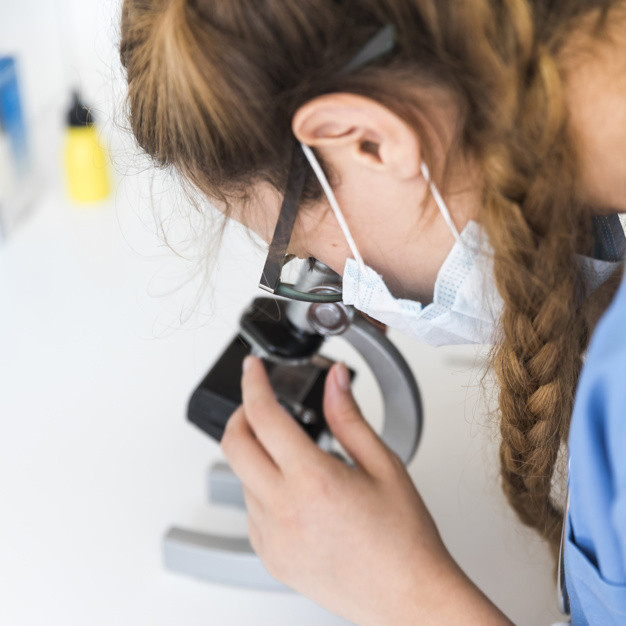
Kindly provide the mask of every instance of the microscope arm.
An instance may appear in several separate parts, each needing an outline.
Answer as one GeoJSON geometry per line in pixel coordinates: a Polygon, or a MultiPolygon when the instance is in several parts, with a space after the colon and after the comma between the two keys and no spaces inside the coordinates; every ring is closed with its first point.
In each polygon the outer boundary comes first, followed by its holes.
{"type": "Polygon", "coordinates": [[[355,348],[368,364],[380,388],[384,404],[384,420],[381,438],[390,449],[395,452],[406,465],[410,462],[417,448],[422,428],[422,406],[417,384],[408,365],[398,350],[386,335],[359,315],[354,318],[350,326],[341,336],[355,348]]]}

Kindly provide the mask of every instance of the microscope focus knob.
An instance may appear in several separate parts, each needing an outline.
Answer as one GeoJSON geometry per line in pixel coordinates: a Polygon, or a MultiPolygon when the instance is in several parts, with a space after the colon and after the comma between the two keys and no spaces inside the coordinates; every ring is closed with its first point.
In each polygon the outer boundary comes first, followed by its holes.
{"type": "MultiPolygon", "coordinates": [[[[307,312],[307,321],[314,330],[322,336],[343,334],[348,328],[352,322],[353,314],[343,303],[339,302],[333,303],[315,303],[310,305],[307,312]]],[[[326,287],[318,287],[310,290],[313,292],[331,293],[336,290],[326,287]]]]}

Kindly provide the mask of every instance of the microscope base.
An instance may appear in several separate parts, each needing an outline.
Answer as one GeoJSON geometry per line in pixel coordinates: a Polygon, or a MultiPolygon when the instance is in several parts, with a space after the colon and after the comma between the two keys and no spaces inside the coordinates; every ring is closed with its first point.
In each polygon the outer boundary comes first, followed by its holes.
{"type": "Polygon", "coordinates": [[[254,588],[259,590],[291,592],[289,588],[275,580],[267,571],[259,558],[254,552],[247,538],[237,538],[218,536],[172,527],[167,533],[163,542],[163,554],[165,566],[168,570],[187,575],[203,581],[240,587],[254,588]]]}
{"type": "MultiPolygon", "coordinates": [[[[274,579],[267,571],[259,557],[255,554],[247,537],[228,537],[193,531],[172,526],[163,539],[163,556],[166,569],[209,582],[269,591],[292,591],[274,579]]],[[[209,501],[214,505],[222,505],[246,510],[241,483],[226,462],[217,462],[209,468],[207,475],[209,501]]]]}

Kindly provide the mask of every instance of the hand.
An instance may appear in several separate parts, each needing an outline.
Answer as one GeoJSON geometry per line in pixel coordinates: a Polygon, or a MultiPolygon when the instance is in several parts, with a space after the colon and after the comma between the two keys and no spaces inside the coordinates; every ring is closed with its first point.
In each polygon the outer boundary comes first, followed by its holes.
{"type": "Polygon", "coordinates": [[[435,525],[402,462],[381,440],[363,418],[349,389],[346,366],[335,364],[327,376],[323,405],[324,413],[330,429],[356,464],[354,468],[321,450],[277,401],[261,361],[255,357],[248,357],[242,379],[243,403],[229,419],[220,445],[232,468],[242,481],[248,514],[250,542],[272,576],[330,610],[358,624],[408,624],[434,612],[437,605],[450,600],[450,579],[458,580],[458,570],[444,546],[435,525]],[[341,375],[345,381],[345,389],[340,385],[341,375]]]}

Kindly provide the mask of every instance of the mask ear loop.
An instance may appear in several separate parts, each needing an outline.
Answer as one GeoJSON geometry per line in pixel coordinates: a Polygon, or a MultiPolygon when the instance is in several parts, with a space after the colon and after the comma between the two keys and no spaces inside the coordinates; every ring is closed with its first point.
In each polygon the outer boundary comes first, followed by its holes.
{"type": "Polygon", "coordinates": [[[301,142],[301,146],[323,189],[328,199],[332,209],[337,219],[354,257],[358,264],[360,269],[364,270],[365,266],[361,256],[357,248],[348,226],[345,220],[332,189],[317,159],[309,146],[301,142]]]}
{"type": "MultiPolygon", "coordinates": [[[[357,248],[346,221],[339,206],[333,191],[317,159],[309,146],[301,142],[301,146],[326,195],[329,202],[358,266],[356,293],[360,294],[361,276],[365,273],[366,268],[362,258],[357,248]]],[[[356,306],[360,303],[355,302],[356,306]]]]}
{"type": "Polygon", "coordinates": [[[431,179],[429,170],[426,164],[422,161],[421,168],[422,174],[428,183],[433,196],[442,216],[450,229],[457,242],[461,241],[460,235],[452,219],[446,204],[441,196],[437,187],[431,179]]]}
{"type": "MultiPolygon", "coordinates": [[[[309,146],[301,142],[302,148],[308,160],[316,174],[321,185],[328,199],[332,209],[348,242],[349,247],[359,266],[364,266],[363,262],[347,224],[339,207],[331,187],[320,165],[313,152],[309,146]]],[[[437,187],[431,178],[428,166],[422,161],[420,170],[428,183],[432,194],[443,218],[457,241],[461,240],[460,235],[452,219],[446,204],[441,195],[437,187]]]]}
{"type": "MultiPolygon", "coordinates": [[[[360,254],[331,187],[318,161],[310,147],[304,143],[300,142],[302,148],[324,191],[344,235],[348,243],[350,249],[359,267],[359,272],[357,278],[357,294],[359,291],[361,273],[365,271],[366,267],[360,254]]],[[[461,241],[460,235],[452,219],[446,204],[441,195],[437,187],[431,179],[429,170],[426,164],[422,161],[420,170],[428,183],[431,192],[439,209],[441,214],[456,240],[461,241]]]]}

